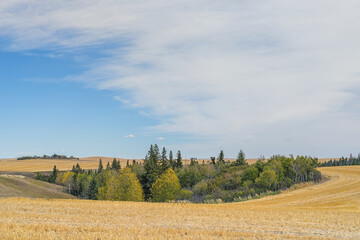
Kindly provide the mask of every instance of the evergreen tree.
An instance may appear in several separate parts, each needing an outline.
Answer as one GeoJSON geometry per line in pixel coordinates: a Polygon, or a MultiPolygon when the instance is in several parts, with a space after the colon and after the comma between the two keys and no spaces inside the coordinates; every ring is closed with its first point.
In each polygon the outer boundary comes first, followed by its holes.
{"type": "Polygon", "coordinates": [[[91,179],[89,185],[88,190],[87,188],[87,192],[86,194],[88,199],[95,200],[96,200],[96,195],[98,191],[98,185],[94,174],[91,179]]]}
{"type": "Polygon", "coordinates": [[[215,165],[215,159],[217,158],[214,157],[209,158],[211,159],[211,164],[215,165]]]}
{"type": "Polygon", "coordinates": [[[196,159],[197,158],[190,158],[190,166],[195,166],[196,163],[197,165],[196,159]]]}
{"type": "Polygon", "coordinates": [[[159,163],[159,150],[156,144],[155,146],[151,145],[148,153],[145,158],[144,163],[144,168],[145,172],[141,180],[142,182],[143,190],[144,188],[145,199],[148,199],[150,196],[150,189],[153,183],[154,183],[161,173],[161,169],[159,163]]]}
{"type": "Polygon", "coordinates": [[[98,173],[100,173],[103,169],[102,159],[99,160],[98,173]]]}
{"type": "Polygon", "coordinates": [[[218,157],[218,163],[221,164],[225,164],[224,155],[223,149],[222,151],[221,149],[219,156],[218,157]]]}
{"type": "Polygon", "coordinates": [[[50,176],[49,180],[51,183],[55,183],[56,177],[57,179],[58,171],[56,167],[56,165],[54,165],[53,170],[50,176]]]}
{"type": "Polygon", "coordinates": [[[178,168],[182,168],[183,164],[182,162],[182,158],[180,150],[179,149],[177,153],[176,164],[177,169],[178,168]]]}
{"type": "Polygon", "coordinates": [[[241,149],[240,152],[238,154],[236,161],[235,160],[235,165],[239,165],[237,166],[243,165],[247,165],[247,163],[245,158],[245,154],[241,149]]]}
{"type": "Polygon", "coordinates": [[[154,158],[155,156],[158,162],[161,158],[160,152],[159,148],[157,144],[155,144],[153,149],[154,153],[154,158]]]}
{"type": "Polygon", "coordinates": [[[109,162],[107,162],[106,170],[111,170],[111,167],[109,162]]]}
{"type": "Polygon", "coordinates": [[[176,163],[173,158],[173,153],[170,149],[169,158],[169,163],[172,169],[175,169],[176,165],[176,163]]]}
{"type": "Polygon", "coordinates": [[[80,166],[79,163],[77,163],[75,168],[75,172],[76,174],[80,173],[84,172],[83,171],[80,166]]]}
{"type": "Polygon", "coordinates": [[[126,164],[128,168],[129,167],[130,167],[129,159],[128,159],[126,164]]]}
{"type": "Polygon", "coordinates": [[[162,172],[163,172],[170,167],[169,160],[168,162],[166,149],[167,148],[163,147],[163,150],[162,150],[160,163],[162,172]]]}
{"type": "Polygon", "coordinates": [[[121,169],[120,160],[118,160],[115,158],[114,157],[112,164],[111,169],[117,171],[119,171],[121,169]]]}

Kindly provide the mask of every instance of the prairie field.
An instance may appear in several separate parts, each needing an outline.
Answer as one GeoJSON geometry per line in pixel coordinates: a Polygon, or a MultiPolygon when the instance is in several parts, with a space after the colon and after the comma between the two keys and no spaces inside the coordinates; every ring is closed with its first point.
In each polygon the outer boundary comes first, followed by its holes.
{"type": "Polygon", "coordinates": [[[166,203],[93,201],[89,200],[57,199],[0,198],[0,239],[360,239],[360,166],[319,168],[323,174],[330,176],[330,180],[316,185],[312,185],[295,190],[290,190],[280,194],[238,203],[213,204],[166,203]]]}
{"type": "MultiPolygon", "coordinates": [[[[84,169],[97,169],[98,167],[99,161],[101,158],[105,167],[108,161],[111,164],[113,157],[88,157],[86,158],[80,158],[79,160],[73,159],[30,159],[26,160],[8,159],[0,159],[0,171],[21,172],[32,172],[51,171],[56,164],[58,170],[62,171],[71,170],[73,165],[79,164],[84,169]]],[[[117,158],[117,160],[120,160],[122,167],[126,166],[127,159],[117,158]]],[[[208,159],[199,159],[197,160],[200,164],[204,161],[205,163],[209,163],[212,161],[208,159]]],[[[245,160],[250,164],[254,163],[258,160],[253,158],[245,160]]],[[[190,163],[190,159],[183,159],[183,164],[186,165],[190,163]]],[[[323,159],[319,159],[319,162],[329,161],[332,158],[325,158],[323,159]]],[[[137,162],[141,163],[144,161],[141,159],[136,159],[137,162]]],[[[230,159],[224,159],[231,162],[236,160],[228,158],[230,159]]],[[[133,159],[130,159],[131,164],[133,159]]]]}

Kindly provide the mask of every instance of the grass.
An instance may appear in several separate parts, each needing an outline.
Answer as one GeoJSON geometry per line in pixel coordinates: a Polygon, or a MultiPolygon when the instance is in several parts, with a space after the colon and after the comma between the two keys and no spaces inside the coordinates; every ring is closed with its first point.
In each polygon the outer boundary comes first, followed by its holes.
{"type": "Polygon", "coordinates": [[[17,197],[40,198],[60,198],[62,199],[67,198],[71,199],[75,198],[74,196],[64,193],[64,187],[37,180],[26,177],[19,175],[10,175],[0,174],[0,197],[17,197]]]}
{"type": "Polygon", "coordinates": [[[76,200],[9,198],[0,198],[0,239],[360,239],[360,165],[359,166],[343,167],[320,168],[322,172],[331,177],[329,181],[276,195],[272,195],[259,199],[236,203],[226,204],[214,204],[123,202],[76,200]]]}

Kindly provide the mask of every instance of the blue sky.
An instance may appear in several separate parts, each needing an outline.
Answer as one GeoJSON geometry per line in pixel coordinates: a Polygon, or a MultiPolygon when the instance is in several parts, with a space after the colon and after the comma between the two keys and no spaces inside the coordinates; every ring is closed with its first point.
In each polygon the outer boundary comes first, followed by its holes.
{"type": "Polygon", "coordinates": [[[227,157],[233,157],[242,148],[248,157],[269,156],[273,154],[303,154],[321,157],[336,157],[359,152],[357,141],[360,130],[360,78],[360,32],[358,26],[360,4],[356,1],[271,1],[170,1],[159,0],[153,1],[68,1],[17,0],[0,2],[0,158],[28,155],[60,153],[78,156],[102,155],[129,158],[143,158],[150,144],[156,143],[173,150],[181,149],[185,157],[214,157],[223,148],[227,157]]]}

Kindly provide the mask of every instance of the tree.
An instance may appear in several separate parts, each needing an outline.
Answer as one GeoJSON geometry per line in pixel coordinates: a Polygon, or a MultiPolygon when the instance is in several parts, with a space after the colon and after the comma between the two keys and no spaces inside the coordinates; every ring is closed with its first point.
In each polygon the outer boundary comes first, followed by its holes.
{"type": "Polygon", "coordinates": [[[110,164],[111,163],[107,162],[106,170],[111,170],[110,164]]]}
{"type": "Polygon", "coordinates": [[[103,169],[102,159],[99,160],[98,173],[100,173],[103,169]]]}
{"type": "Polygon", "coordinates": [[[247,181],[251,180],[249,181],[255,182],[256,178],[258,178],[259,174],[259,171],[257,167],[256,169],[256,166],[251,166],[247,168],[244,172],[243,177],[242,175],[242,180],[243,182],[247,181]]]}
{"type": "Polygon", "coordinates": [[[139,181],[134,173],[130,170],[131,169],[127,167],[120,170],[118,174],[112,173],[110,177],[106,180],[106,186],[99,189],[99,193],[98,197],[102,200],[125,201],[143,201],[143,191],[139,181]]]}
{"type": "Polygon", "coordinates": [[[69,171],[65,173],[62,178],[62,182],[61,183],[68,188],[68,191],[70,195],[71,193],[71,186],[73,182],[73,180],[74,172],[71,172],[69,171]]]}
{"type": "Polygon", "coordinates": [[[119,171],[121,169],[120,160],[118,160],[115,158],[114,157],[112,164],[111,169],[117,171],[119,171]]]}
{"type": "Polygon", "coordinates": [[[176,167],[176,161],[174,161],[173,157],[173,153],[170,149],[169,158],[169,163],[172,169],[175,169],[176,167]]]}
{"type": "Polygon", "coordinates": [[[272,188],[276,182],[276,173],[274,170],[270,169],[265,169],[260,175],[255,181],[255,182],[258,187],[263,189],[266,190],[272,189],[272,188]]]}
{"type": "Polygon", "coordinates": [[[219,156],[218,157],[218,163],[221,164],[225,164],[224,155],[223,149],[222,151],[221,149],[219,156]]]}
{"type": "Polygon", "coordinates": [[[90,174],[91,179],[89,183],[89,184],[86,195],[87,195],[87,198],[92,200],[96,200],[96,195],[98,191],[98,185],[94,174],[92,177],[90,174]]]}
{"type": "Polygon", "coordinates": [[[196,159],[197,158],[190,158],[190,166],[195,166],[196,163],[197,165],[196,159]]]}
{"type": "Polygon", "coordinates": [[[180,182],[175,173],[171,168],[170,168],[165,171],[165,173],[160,176],[152,186],[151,191],[151,201],[158,202],[162,202],[175,200],[180,192],[181,188],[180,182]]]}
{"type": "Polygon", "coordinates": [[[247,165],[247,163],[245,158],[245,154],[241,149],[238,154],[237,158],[235,162],[235,165],[241,166],[242,165],[247,165]]]}
{"type": "Polygon", "coordinates": [[[161,173],[161,169],[159,163],[159,158],[158,149],[157,145],[153,146],[154,145],[151,145],[147,155],[146,156],[144,162],[144,166],[145,172],[141,179],[142,185],[144,190],[145,198],[147,200],[150,196],[150,191],[151,187],[155,182],[161,173]]]}
{"type": "Polygon", "coordinates": [[[170,167],[169,161],[168,161],[167,157],[167,153],[165,148],[164,146],[161,154],[160,164],[162,172],[163,172],[170,167]]]}
{"type": "Polygon", "coordinates": [[[49,182],[54,183],[55,183],[55,179],[56,180],[58,174],[58,170],[56,169],[56,165],[54,165],[53,170],[50,176],[49,180],[49,182]]]}
{"type": "Polygon", "coordinates": [[[177,169],[178,168],[182,168],[183,164],[182,162],[182,158],[180,150],[179,149],[177,153],[176,164],[177,169]]]}

